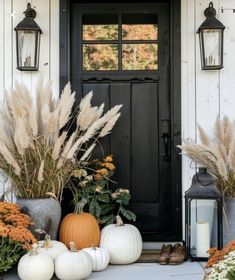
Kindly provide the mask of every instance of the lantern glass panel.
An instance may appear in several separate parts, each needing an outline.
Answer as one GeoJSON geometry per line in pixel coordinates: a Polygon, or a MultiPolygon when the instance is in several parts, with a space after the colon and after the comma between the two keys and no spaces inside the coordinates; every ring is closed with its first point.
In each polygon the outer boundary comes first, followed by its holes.
{"type": "Polygon", "coordinates": [[[190,253],[192,257],[206,258],[209,256],[207,250],[211,247],[217,246],[217,203],[215,200],[203,199],[194,199],[191,201],[190,214],[190,219],[191,223],[190,228],[190,253]]]}
{"type": "Polygon", "coordinates": [[[202,40],[203,44],[204,58],[204,66],[208,67],[213,66],[220,66],[222,63],[221,59],[222,57],[221,53],[222,39],[222,32],[224,32],[220,29],[202,29],[201,32],[202,40]]]}
{"type": "Polygon", "coordinates": [[[38,66],[38,54],[39,48],[38,50],[40,32],[32,30],[18,30],[18,60],[19,68],[23,67],[24,68],[37,68],[38,66]]]}

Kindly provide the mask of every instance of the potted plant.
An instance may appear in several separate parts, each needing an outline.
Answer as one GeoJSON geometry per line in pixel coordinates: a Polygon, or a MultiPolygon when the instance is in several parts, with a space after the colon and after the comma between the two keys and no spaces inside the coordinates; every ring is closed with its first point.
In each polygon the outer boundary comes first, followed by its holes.
{"type": "Polygon", "coordinates": [[[80,105],[74,111],[75,93],[71,91],[71,87],[68,82],[60,96],[54,96],[50,80],[45,85],[41,79],[36,88],[35,95],[35,99],[30,91],[23,85],[16,83],[15,88],[5,93],[4,99],[1,106],[0,119],[1,132],[0,141],[0,168],[12,180],[12,188],[17,198],[18,203],[24,208],[24,210],[29,212],[34,222],[34,228],[40,228],[45,230],[50,235],[52,239],[56,238],[57,231],[61,216],[61,212],[60,203],[65,185],[69,179],[74,168],[81,162],[87,159],[96,145],[97,139],[109,134],[121,114],[119,112],[121,105],[117,105],[103,115],[104,104],[92,107],[91,104],[92,92],[86,95],[81,101],[80,105]]]}
{"type": "Polygon", "coordinates": [[[224,244],[227,244],[230,240],[235,239],[235,224],[234,220],[235,206],[235,128],[233,123],[226,116],[222,119],[217,117],[214,127],[214,137],[209,137],[202,127],[198,124],[200,143],[196,143],[193,139],[183,140],[183,144],[179,146],[183,152],[185,154],[195,162],[202,166],[206,167],[208,172],[214,176],[216,183],[224,198],[224,213],[225,211],[224,220],[224,244]]]}
{"type": "Polygon", "coordinates": [[[25,214],[20,211],[20,206],[16,204],[7,202],[0,202],[0,275],[10,269],[19,259],[24,253],[31,249],[31,245],[37,241],[33,235],[28,229],[29,225],[31,224],[31,220],[29,216],[25,214]]]}
{"type": "Polygon", "coordinates": [[[106,225],[114,223],[117,215],[123,215],[126,219],[136,221],[136,215],[131,211],[126,208],[130,202],[131,196],[129,190],[124,188],[115,188],[115,186],[111,186],[111,183],[116,184],[111,178],[114,173],[116,168],[114,164],[112,155],[108,155],[102,160],[93,160],[84,164],[83,163],[83,168],[75,169],[72,174],[70,182],[70,187],[72,191],[73,195],[73,204],[76,205],[82,199],[86,201],[85,210],[93,215],[101,225],[106,225]]]}

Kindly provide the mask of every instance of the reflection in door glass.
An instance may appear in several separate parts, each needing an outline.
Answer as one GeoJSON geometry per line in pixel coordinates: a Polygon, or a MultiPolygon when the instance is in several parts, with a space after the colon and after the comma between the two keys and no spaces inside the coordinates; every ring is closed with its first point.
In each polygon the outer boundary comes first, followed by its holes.
{"type": "Polygon", "coordinates": [[[122,39],[125,40],[157,40],[158,38],[158,33],[157,24],[123,24],[122,27],[122,39]]]}
{"type": "Polygon", "coordinates": [[[83,44],[83,70],[118,70],[118,45],[116,44],[83,44]]]}
{"type": "Polygon", "coordinates": [[[158,63],[157,59],[158,55],[158,45],[153,43],[149,43],[147,44],[123,44],[122,49],[122,70],[157,70],[158,68],[158,63]]]}
{"type": "Polygon", "coordinates": [[[118,25],[114,24],[98,24],[94,25],[83,25],[83,40],[118,40],[118,25]]]}

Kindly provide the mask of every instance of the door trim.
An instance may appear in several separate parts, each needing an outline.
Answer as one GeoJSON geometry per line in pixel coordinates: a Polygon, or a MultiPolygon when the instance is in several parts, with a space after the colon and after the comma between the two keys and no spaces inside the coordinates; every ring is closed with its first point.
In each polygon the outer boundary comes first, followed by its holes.
{"type": "MultiPolygon", "coordinates": [[[[171,172],[172,184],[172,193],[171,193],[173,205],[172,209],[172,214],[174,222],[172,225],[172,229],[173,235],[169,237],[165,240],[164,236],[161,237],[161,241],[182,241],[182,180],[181,175],[182,166],[179,151],[176,147],[181,143],[181,29],[181,0],[169,0],[171,9],[170,13],[171,29],[170,73],[171,87],[170,85],[171,111],[171,150],[171,163],[172,168],[171,172]]],[[[70,79],[70,7],[72,0],[60,0],[60,92],[65,85],[70,79]]],[[[130,1],[127,3],[140,3],[140,1],[130,1]]],[[[78,1],[74,0],[74,2],[78,2],[82,3],[84,1],[78,1]]],[[[159,2],[166,2],[166,0],[158,1],[159,2]]],[[[148,1],[149,3],[157,1],[148,1]]],[[[100,1],[103,3],[106,1],[100,1]]]]}

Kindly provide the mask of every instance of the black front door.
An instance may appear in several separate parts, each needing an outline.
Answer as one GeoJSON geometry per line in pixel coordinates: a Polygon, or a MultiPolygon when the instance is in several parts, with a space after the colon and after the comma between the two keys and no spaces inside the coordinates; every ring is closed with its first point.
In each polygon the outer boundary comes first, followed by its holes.
{"type": "MultiPolygon", "coordinates": [[[[172,195],[174,186],[172,177],[173,159],[172,154],[174,141],[172,141],[171,61],[171,33],[170,4],[166,0],[165,3],[145,4],[82,4],[74,2],[71,7],[70,55],[71,81],[73,87],[77,93],[77,100],[90,91],[94,92],[93,104],[100,104],[104,102],[107,109],[117,104],[122,104],[121,117],[111,135],[102,142],[103,151],[105,155],[110,153],[114,154],[117,169],[114,180],[118,183],[118,187],[129,188],[132,196],[131,208],[137,215],[136,225],[140,230],[145,240],[167,240],[178,238],[172,224],[175,218],[174,200],[178,199],[172,195]]],[[[95,156],[103,156],[101,152],[97,151],[95,156]]]]}

